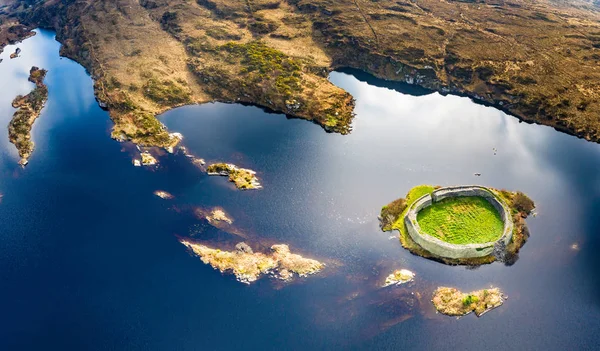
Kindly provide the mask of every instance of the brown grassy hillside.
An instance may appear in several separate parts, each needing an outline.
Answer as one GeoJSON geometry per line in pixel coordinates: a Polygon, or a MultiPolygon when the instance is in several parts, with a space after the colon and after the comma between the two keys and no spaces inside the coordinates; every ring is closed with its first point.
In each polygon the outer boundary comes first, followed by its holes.
{"type": "Polygon", "coordinates": [[[175,106],[216,100],[252,103],[316,122],[328,130],[345,133],[349,131],[353,113],[353,98],[327,80],[327,74],[337,67],[354,67],[390,80],[406,81],[443,92],[463,94],[501,108],[524,120],[553,126],[561,130],[595,141],[600,141],[600,74],[597,69],[600,58],[600,17],[592,1],[463,0],[459,1],[422,0],[414,1],[366,0],[71,0],[33,2],[28,8],[20,1],[0,9],[29,27],[42,26],[54,28],[60,41],[64,44],[62,53],[81,62],[95,76],[98,99],[107,105],[115,122],[114,136],[144,144],[167,146],[173,142],[154,115],[175,106]]]}

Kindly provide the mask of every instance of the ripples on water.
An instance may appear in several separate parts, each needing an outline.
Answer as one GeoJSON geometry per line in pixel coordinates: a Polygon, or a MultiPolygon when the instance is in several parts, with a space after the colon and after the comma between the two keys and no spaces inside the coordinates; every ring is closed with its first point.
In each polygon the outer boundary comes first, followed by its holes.
{"type": "Polygon", "coordinates": [[[559,349],[594,348],[598,343],[599,314],[598,287],[598,223],[596,213],[600,208],[600,146],[539,126],[523,124],[495,109],[474,104],[466,98],[407,90],[407,86],[379,81],[364,75],[332,74],[330,80],[352,93],[357,101],[353,134],[346,136],[326,133],[317,125],[241,105],[211,104],[178,108],[160,117],[170,130],[184,133],[184,146],[208,161],[227,161],[258,171],[264,190],[244,192],[233,190],[225,178],[205,176],[182,155],[164,155],[156,171],[131,166],[129,146],[109,140],[110,120],[94,101],[91,80],[80,65],[58,57],[58,46],[50,32],[43,31],[18,46],[24,49],[20,58],[9,61],[10,45],[0,57],[0,117],[6,126],[12,114],[11,99],[32,89],[26,75],[32,64],[48,69],[49,102],[33,128],[37,147],[26,170],[16,166],[16,150],[0,132],[0,253],[1,349],[252,349],[328,349],[351,346],[382,349],[486,348],[559,349]],[[536,201],[539,215],[528,220],[532,235],[514,266],[494,264],[472,269],[447,266],[411,255],[378,228],[377,217],[380,207],[422,183],[445,185],[475,183],[525,192],[536,201]],[[177,242],[177,236],[191,236],[225,246],[239,240],[201,222],[191,214],[195,206],[221,206],[236,219],[235,226],[260,244],[289,243],[292,250],[330,262],[326,274],[282,286],[265,279],[247,287],[201,263],[177,242]],[[466,291],[492,285],[502,288],[510,298],[505,305],[479,319],[470,315],[460,320],[435,314],[429,299],[437,285],[452,285],[466,291]],[[387,274],[401,267],[417,273],[416,282],[399,288],[377,289],[387,274]],[[152,195],[159,188],[176,196],[169,202],[152,195]]]}

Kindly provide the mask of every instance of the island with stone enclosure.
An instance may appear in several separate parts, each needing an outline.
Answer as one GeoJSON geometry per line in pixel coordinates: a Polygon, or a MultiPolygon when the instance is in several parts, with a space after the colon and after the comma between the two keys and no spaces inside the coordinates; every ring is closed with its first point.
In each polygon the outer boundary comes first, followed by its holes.
{"type": "Polygon", "coordinates": [[[48,98],[48,89],[44,82],[47,71],[34,66],[31,68],[28,80],[36,85],[34,89],[28,94],[24,96],[17,96],[12,103],[12,107],[18,108],[8,126],[9,138],[10,142],[16,146],[21,158],[18,164],[26,165],[34,149],[34,144],[31,140],[31,131],[33,124],[40,114],[48,98]]]}
{"type": "Polygon", "coordinates": [[[293,279],[295,275],[302,277],[318,273],[323,269],[325,265],[317,260],[306,258],[290,252],[289,246],[284,244],[272,245],[269,253],[256,252],[247,244],[243,242],[238,243],[233,251],[225,251],[218,249],[209,247],[183,238],[180,242],[187,247],[205,263],[210,265],[221,272],[232,272],[236,277],[238,281],[248,284],[257,280],[263,275],[270,275],[278,279],[289,281],[293,279]]]}
{"type": "Polygon", "coordinates": [[[246,190],[255,189],[261,189],[262,187],[256,175],[255,171],[248,169],[240,168],[235,165],[226,163],[216,163],[208,166],[207,171],[208,175],[228,176],[230,182],[233,182],[238,189],[246,190]]]}
{"type": "Polygon", "coordinates": [[[529,235],[524,219],[534,210],[534,202],[522,193],[499,190],[478,186],[440,187],[421,185],[410,190],[406,198],[396,200],[382,208],[379,219],[383,231],[399,230],[402,247],[417,255],[449,264],[478,265],[500,260],[508,264],[516,260],[518,251],[525,243],[529,235]]]}

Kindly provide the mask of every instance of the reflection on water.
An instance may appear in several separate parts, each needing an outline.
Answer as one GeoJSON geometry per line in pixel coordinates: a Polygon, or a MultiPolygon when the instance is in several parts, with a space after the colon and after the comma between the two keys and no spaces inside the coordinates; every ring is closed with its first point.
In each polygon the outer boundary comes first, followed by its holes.
{"type": "MultiPolygon", "coordinates": [[[[48,69],[49,102],[32,130],[37,147],[26,170],[16,166],[16,151],[1,132],[0,193],[4,195],[0,204],[0,308],[2,312],[1,349],[198,349],[330,349],[350,346],[375,349],[498,348],[508,342],[522,349],[589,349],[598,344],[600,304],[597,298],[599,261],[596,212],[600,209],[600,146],[555,132],[552,128],[523,124],[497,110],[474,104],[469,99],[432,93],[418,96],[402,94],[405,88],[387,85],[370,77],[333,73],[331,79],[358,99],[353,134],[346,136],[325,133],[319,126],[246,106],[219,104],[182,107],[161,116],[171,131],[183,133],[185,147],[208,162],[224,161],[257,171],[264,189],[252,192],[236,191],[225,178],[206,176],[183,155],[163,155],[156,171],[132,166],[130,146],[109,139],[110,120],[93,100],[92,81],[78,64],[58,57],[58,46],[49,32],[43,32],[21,44],[22,58],[0,62],[0,117],[6,126],[12,114],[9,101],[32,88],[26,81],[31,64],[48,69]],[[377,217],[380,207],[422,183],[445,185],[474,183],[524,192],[537,202],[539,216],[528,220],[532,235],[514,265],[491,264],[474,269],[447,266],[411,255],[378,227],[377,217]],[[248,287],[220,274],[186,252],[177,237],[188,237],[226,247],[242,240],[233,230],[261,243],[287,243],[295,253],[329,261],[325,274],[278,286],[265,278],[248,287]],[[471,315],[459,320],[435,314],[429,298],[438,285],[455,286],[466,292],[493,285],[502,288],[510,298],[505,305],[479,319],[471,315]],[[194,216],[194,209],[222,208],[235,220],[233,228],[221,230],[194,216]],[[400,267],[416,272],[415,282],[397,287],[379,288],[386,276],[400,267]],[[152,194],[159,189],[174,195],[168,202],[152,194]]],[[[9,45],[0,58],[15,50],[9,45]]]]}

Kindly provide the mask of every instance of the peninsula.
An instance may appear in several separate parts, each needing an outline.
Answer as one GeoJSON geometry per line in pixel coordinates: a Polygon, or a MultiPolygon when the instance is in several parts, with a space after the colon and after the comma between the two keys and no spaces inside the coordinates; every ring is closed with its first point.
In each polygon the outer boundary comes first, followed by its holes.
{"type": "Polygon", "coordinates": [[[47,87],[44,83],[44,79],[47,71],[34,66],[30,69],[29,81],[35,83],[35,88],[28,94],[24,96],[18,96],[12,101],[12,106],[17,109],[13,116],[8,128],[10,142],[14,144],[17,148],[21,159],[18,164],[26,165],[30,156],[34,149],[34,144],[31,140],[31,131],[33,124],[40,114],[44,106],[48,96],[48,91],[47,87]]]}
{"type": "Polygon", "coordinates": [[[1,0],[0,8],[0,42],[4,43],[31,35],[27,30],[38,27],[53,28],[63,46],[60,53],[79,62],[93,75],[97,100],[109,111],[114,124],[113,137],[148,146],[172,147],[175,142],[155,116],[169,109],[186,104],[216,101],[249,103],[316,122],[330,132],[350,133],[354,107],[353,96],[328,81],[328,72],[343,67],[360,69],[380,78],[417,85],[446,94],[466,95],[479,102],[495,106],[525,121],[544,124],[589,140],[600,141],[600,71],[596,70],[600,57],[600,24],[597,5],[591,0],[556,1],[544,0],[418,0],[381,0],[377,1],[355,0],[105,0],[61,1],[1,0]]]}

